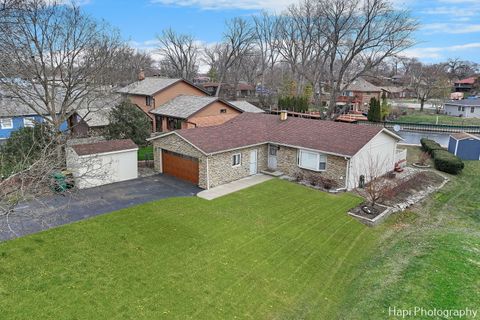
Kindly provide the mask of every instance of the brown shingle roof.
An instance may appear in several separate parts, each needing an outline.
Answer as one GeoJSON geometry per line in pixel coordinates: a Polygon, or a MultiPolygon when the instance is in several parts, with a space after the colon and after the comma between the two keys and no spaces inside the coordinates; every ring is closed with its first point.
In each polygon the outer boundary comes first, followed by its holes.
{"type": "Polygon", "coordinates": [[[134,149],[139,148],[132,140],[128,139],[124,139],[122,140],[109,140],[92,143],[84,144],[73,145],[72,148],[79,156],[88,155],[98,154],[118,151],[134,149]]]}
{"type": "Polygon", "coordinates": [[[175,132],[206,153],[213,153],[268,142],[305,148],[346,156],[353,156],[369,141],[383,129],[375,126],[355,125],[330,121],[315,120],[290,117],[285,121],[281,121],[277,115],[264,114],[244,113],[221,125],[209,127],[179,130],[175,132]]]}

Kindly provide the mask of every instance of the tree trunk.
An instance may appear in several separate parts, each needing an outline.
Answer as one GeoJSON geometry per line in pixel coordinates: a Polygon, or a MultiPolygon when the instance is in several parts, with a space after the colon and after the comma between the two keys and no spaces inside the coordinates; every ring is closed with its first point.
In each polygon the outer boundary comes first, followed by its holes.
{"type": "Polygon", "coordinates": [[[424,107],[425,99],[421,98],[423,99],[420,99],[420,112],[423,112],[424,111],[424,107]]]}

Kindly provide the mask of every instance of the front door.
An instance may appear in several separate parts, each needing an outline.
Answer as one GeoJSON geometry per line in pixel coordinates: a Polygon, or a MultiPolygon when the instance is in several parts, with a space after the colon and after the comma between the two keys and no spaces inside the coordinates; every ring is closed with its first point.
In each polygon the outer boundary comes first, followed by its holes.
{"type": "Polygon", "coordinates": [[[250,175],[253,175],[257,173],[257,150],[252,150],[250,153],[250,175]]]}
{"type": "Polygon", "coordinates": [[[275,145],[269,145],[268,156],[268,168],[272,170],[276,170],[277,168],[277,153],[278,147],[275,145]]]}

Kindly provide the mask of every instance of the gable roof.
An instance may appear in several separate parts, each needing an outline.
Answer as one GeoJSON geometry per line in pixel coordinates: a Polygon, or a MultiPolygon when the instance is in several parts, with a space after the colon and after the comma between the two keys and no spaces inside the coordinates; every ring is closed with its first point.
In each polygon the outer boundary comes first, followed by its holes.
{"type": "Polygon", "coordinates": [[[123,139],[119,140],[108,140],[97,142],[84,144],[80,144],[72,145],[71,148],[80,156],[98,154],[119,151],[127,150],[138,149],[138,146],[130,139],[123,139]]]}
{"type": "Polygon", "coordinates": [[[445,101],[445,105],[462,106],[471,106],[475,107],[476,106],[480,106],[480,98],[466,98],[468,99],[458,100],[453,100],[446,102],[445,101]]]}
{"type": "Polygon", "coordinates": [[[452,137],[457,140],[473,139],[480,140],[480,137],[473,135],[469,133],[463,132],[459,132],[461,133],[457,133],[451,134],[451,138],[452,137]]]}
{"type": "Polygon", "coordinates": [[[349,91],[370,92],[380,92],[381,88],[376,86],[362,78],[357,78],[357,79],[347,86],[346,90],[349,91]]]}
{"type": "Polygon", "coordinates": [[[216,101],[223,103],[227,106],[231,107],[237,110],[242,111],[241,109],[229,103],[222,100],[217,97],[207,96],[198,96],[180,95],[151,111],[152,114],[161,115],[178,118],[185,119],[196,113],[216,101]]]}
{"type": "Polygon", "coordinates": [[[242,101],[238,100],[239,101],[227,101],[231,104],[242,110],[244,112],[260,113],[264,113],[264,110],[261,109],[250,103],[246,101],[242,101]]]}
{"type": "MultiPolygon", "coordinates": [[[[269,114],[244,113],[221,125],[215,126],[180,130],[169,133],[178,135],[206,154],[215,153],[265,143],[271,143],[315,150],[322,152],[349,157],[355,155],[364,145],[382,131],[400,140],[400,138],[387,130],[376,126],[355,125],[337,122],[290,117],[282,122],[278,116],[269,114]]],[[[160,135],[151,139],[161,138],[160,135]]]]}
{"type": "Polygon", "coordinates": [[[143,80],[134,82],[116,91],[119,93],[129,94],[136,95],[142,95],[151,96],[179,82],[184,82],[207,94],[209,94],[192,83],[184,79],[178,78],[147,77],[143,80]]]}

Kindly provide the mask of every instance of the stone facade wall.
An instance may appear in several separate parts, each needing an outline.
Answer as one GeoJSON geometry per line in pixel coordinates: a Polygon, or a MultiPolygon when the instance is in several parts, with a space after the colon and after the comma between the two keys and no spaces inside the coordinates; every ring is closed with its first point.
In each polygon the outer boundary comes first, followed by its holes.
{"type": "Polygon", "coordinates": [[[257,172],[267,169],[267,144],[263,145],[236,150],[209,156],[209,171],[210,187],[214,187],[223,184],[246,177],[250,175],[250,151],[257,149],[257,172]],[[241,164],[238,166],[232,167],[233,154],[241,153],[241,164]]]}
{"type": "Polygon", "coordinates": [[[203,188],[207,188],[206,181],[206,156],[189,144],[186,141],[174,134],[172,134],[165,137],[163,137],[153,140],[152,143],[154,150],[154,166],[155,170],[161,172],[161,149],[163,149],[196,158],[198,158],[199,162],[199,187],[203,188]]]}
{"type": "Polygon", "coordinates": [[[309,175],[322,176],[334,180],[337,184],[336,188],[341,188],[345,186],[347,162],[343,157],[336,156],[327,154],[327,163],[325,171],[319,172],[301,168],[297,164],[297,157],[298,149],[284,146],[280,146],[280,148],[277,152],[277,170],[282,172],[287,175],[293,177],[296,173],[301,173],[306,176],[309,175]]]}

